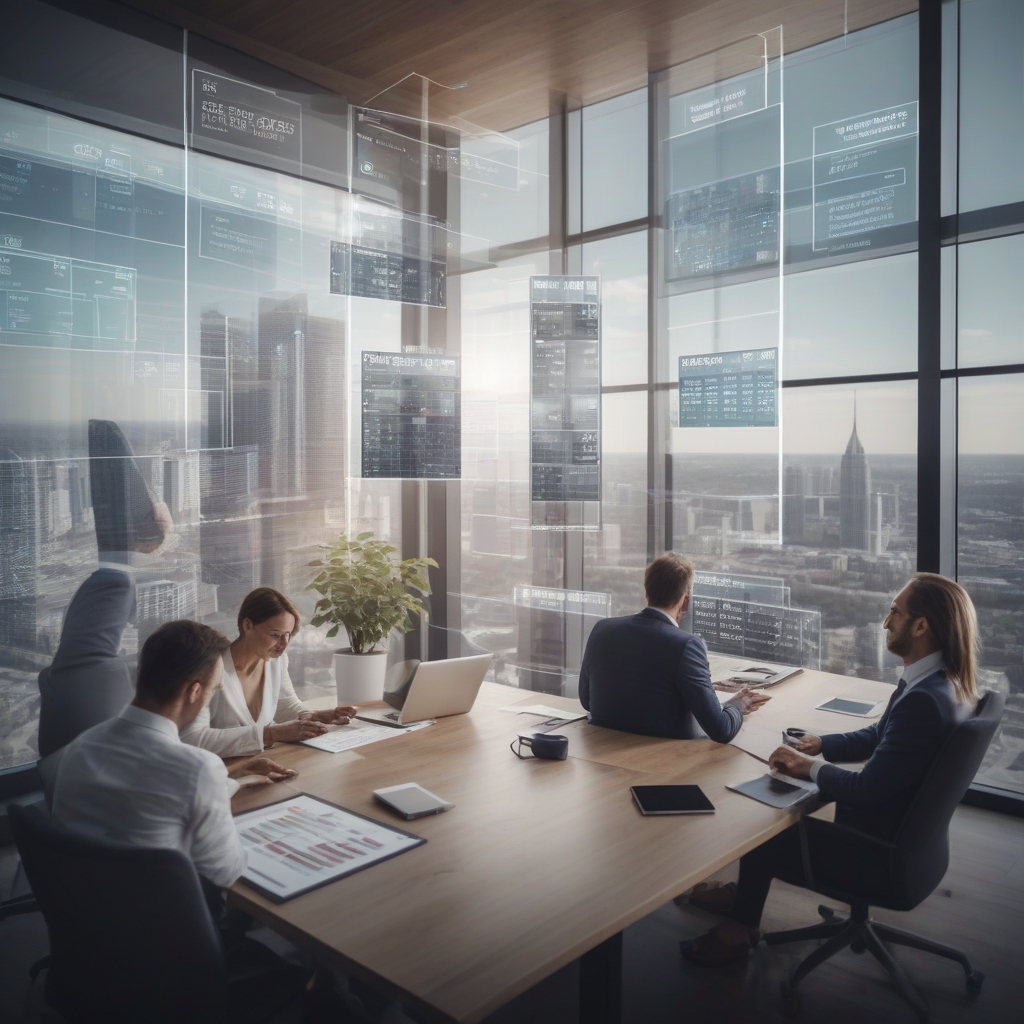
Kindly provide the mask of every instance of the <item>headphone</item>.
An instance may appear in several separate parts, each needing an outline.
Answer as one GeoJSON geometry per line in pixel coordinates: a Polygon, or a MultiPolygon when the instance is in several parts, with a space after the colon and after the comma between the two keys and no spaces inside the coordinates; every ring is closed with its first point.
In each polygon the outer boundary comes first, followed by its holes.
{"type": "Polygon", "coordinates": [[[531,759],[529,755],[523,755],[522,750],[524,745],[531,750],[533,758],[556,760],[565,760],[568,752],[568,739],[565,735],[536,732],[531,733],[522,733],[509,746],[519,759],[531,759]]]}

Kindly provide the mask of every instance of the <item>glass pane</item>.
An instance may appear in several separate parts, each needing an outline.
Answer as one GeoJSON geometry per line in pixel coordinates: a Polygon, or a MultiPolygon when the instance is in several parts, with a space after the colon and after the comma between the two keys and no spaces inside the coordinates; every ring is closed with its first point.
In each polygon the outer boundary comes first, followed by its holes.
{"type": "Polygon", "coordinates": [[[490,263],[490,248],[542,237],[548,235],[549,183],[549,158],[548,153],[549,121],[545,119],[504,133],[503,137],[518,144],[519,171],[516,188],[512,189],[463,178],[460,182],[461,229],[464,239],[463,255],[479,263],[490,263]]]}
{"type": "Polygon", "coordinates": [[[977,606],[981,644],[980,690],[994,689],[1008,696],[1000,728],[991,744],[976,781],[1024,794],[1024,571],[1024,374],[960,379],[959,388],[958,576],[977,606]]]}
{"type": "Polygon", "coordinates": [[[641,89],[582,109],[582,219],[584,231],[646,217],[648,212],[647,138],[648,134],[647,89],[641,89]]]}
{"type": "Polygon", "coordinates": [[[899,382],[867,385],[783,388],[782,446],[783,494],[781,505],[783,546],[777,547],[780,507],[777,495],[778,455],[769,439],[756,448],[753,432],[728,432],[736,443],[707,431],[700,436],[680,437],[672,457],[672,548],[689,553],[701,574],[701,601],[695,600],[694,629],[703,628],[710,649],[818,667],[832,672],[895,681],[896,660],[886,651],[882,627],[891,597],[914,572],[916,561],[916,384],[899,382]]]}
{"type": "Polygon", "coordinates": [[[582,248],[583,274],[601,276],[602,318],[602,384],[606,386],[645,383],[648,375],[647,232],[643,231],[585,244],[582,248]]]}
{"type": "MultiPolygon", "coordinates": [[[[0,159],[7,188],[0,192],[0,556],[0,768],[35,760],[39,695],[36,676],[56,651],[65,611],[77,586],[97,567],[97,546],[89,451],[89,420],[108,420],[118,424],[133,452],[144,485],[173,505],[181,527],[171,546],[148,558],[149,582],[175,579],[190,602],[188,612],[209,608],[209,596],[197,576],[195,461],[184,454],[186,430],[184,151],[9,101],[0,101],[0,159]]],[[[137,643],[138,629],[129,625],[122,642],[130,653],[137,643]]]]}
{"type": "Polygon", "coordinates": [[[958,363],[961,367],[1008,364],[1024,362],[1024,235],[1014,235],[959,245],[958,250],[958,363]]]}
{"type": "Polygon", "coordinates": [[[601,530],[584,534],[583,578],[585,590],[610,594],[611,615],[633,614],[644,606],[643,573],[647,563],[647,443],[648,397],[646,391],[604,395],[603,402],[605,437],[602,486],[603,496],[601,530]]]}
{"type": "Polygon", "coordinates": [[[918,23],[916,12],[786,55],[784,88],[785,120],[785,236],[787,264],[869,258],[879,252],[916,247],[917,175],[918,23]]]}
{"type": "Polygon", "coordinates": [[[1024,201],[1024,90],[1024,6],[1017,0],[962,0],[960,7],[960,158],[959,207],[962,212],[1024,201]]]}
{"type": "Polygon", "coordinates": [[[917,254],[910,253],[892,257],[844,264],[785,276],[783,378],[792,379],[912,371],[917,367],[917,254]]]}

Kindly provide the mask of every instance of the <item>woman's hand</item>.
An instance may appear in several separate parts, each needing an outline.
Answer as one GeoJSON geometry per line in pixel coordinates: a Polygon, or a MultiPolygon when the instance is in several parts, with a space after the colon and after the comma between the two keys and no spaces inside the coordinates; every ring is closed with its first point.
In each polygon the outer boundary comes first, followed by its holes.
{"type": "Polygon", "coordinates": [[[304,718],[282,723],[271,723],[264,727],[264,747],[270,747],[276,742],[294,742],[322,735],[327,731],[327,727],[311,718],[304,718]]]}
{"type": "Polygon", "coordinates": [[[305,721],[314,721],[328,725],[346,725],[357,713],[357,708],[350,705],[342,705],[332,708],[311,712],[305,721]]]}
{"type": "Polygon", "coordinates": [[[253,774],[267,777],[270,781],[275,782],[298,775],[297,770],[285,767],[267,757],[259,757],[242,765],[240,771],[246,774],[253,774]]]}

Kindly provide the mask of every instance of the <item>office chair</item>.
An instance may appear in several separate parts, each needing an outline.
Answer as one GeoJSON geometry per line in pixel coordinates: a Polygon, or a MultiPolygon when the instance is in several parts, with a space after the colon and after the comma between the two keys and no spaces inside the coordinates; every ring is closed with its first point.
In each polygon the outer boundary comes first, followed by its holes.
{"type": "Polygon", "coordinates": [[[84,1024],[125,1024],[142,1021],[164,1024],[221,1024],[226,1021],[263,1021],[283,1008],[301,989],[301,974],[263,946],[245,938],[226,952],[201,890],[200,880],[191,861],[177,850],[118,847],[77,836],[53,825],[39,804],[10,808],[10,827],[50,935],[50,956],[31,969],[33,980],[42,966],[49,966],[45,992],[47,1003],[69,1021],[84,1024]]]}
{"type": "Polygon", "coordinates": [[[770,945],[813,939],[828,940],[798,965],[788,982],[782,984],[781,1010],[791,1016],[800,1010],[800,997],[796,986],[810,971],[849,945],[857,953],[869,950],[892,977],[902,997],[913,1007],[922,1023],[929,1019],[928,1004],[888,949],[886,942],[903,945],[957,961],[965,972],[968,992],[979,993],[985,975],[973,969],[967,956],[960,951],[870,918],[870,906],[903,911],[912,910],[931,894],[943,878],[949,863],[948,828],[952,815],[977,772],[1000,719],[1005,701],[1002,695],[990,691],[980,699],[972,715],[956,726],[944,743],[906,813],[891,843],[842,825],[807,817],[800,820],[804,875],[810,890],[850,905],[850,918],[842,918],[828,907],[818,907],[824,923],[798,929],[766,934],[763,939],[770,945]],[[871,891],[848,891],[814,881],[808,847],[814,844],[814,833],[820,831],[833,844],[838,840],[865,859],[882,857],[888,864],[888,884],[871,891]]]}

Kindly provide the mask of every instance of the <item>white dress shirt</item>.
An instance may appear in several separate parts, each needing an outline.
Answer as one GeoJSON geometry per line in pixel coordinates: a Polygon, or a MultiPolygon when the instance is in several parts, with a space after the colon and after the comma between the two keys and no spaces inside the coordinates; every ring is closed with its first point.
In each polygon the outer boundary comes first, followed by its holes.
{"type": "Polygon", "coordinates": [[[66,747],[57,774],[53,799],[52,819],[68,830],[103,842],[137,847],[177,849],[190,857],[199,873],[217,886],[231,886],[247,863],[232,820],[230,798],[238,788],[218,756],[182,743],[172,720],[129,704],[115,717],[86,731],[66,747]]]}
{"type": "MultiPolygon", "coordinates": [[[[901,700],[912,687],[921,680],[945,668],[941,651],[936,651],[904,667],[901,679],[906,684],[898,699],[894,701],[893,706],[901,700]]],[[[818,774],[822,767],[829,762],[823,761],[816,761],[810,766],[810,780],[816,783],[818,774]]]]}
{"type": "Polygon", "coordinates": [[[677,620],[673,618],[670,614],[663,609],[648,605],[647,607],[663,616],[667,621],[678,628],[679,628],[679,624],[677,620]]]}
{"type": "Polygon", "coordinates": [[[184,742],[209,750],[224,758],[258,753],[264,749],[263,730],[267,724],[294,720],[309,710],[297,698],[289,675],[287,654],[265,661],[261,710],[255,721],[250,711],[229,648],[222,656],[224,668],[222,687],[214,695],[208,708],[203,710],[195,720],[181,732],[181,737],[184,742]]]}

